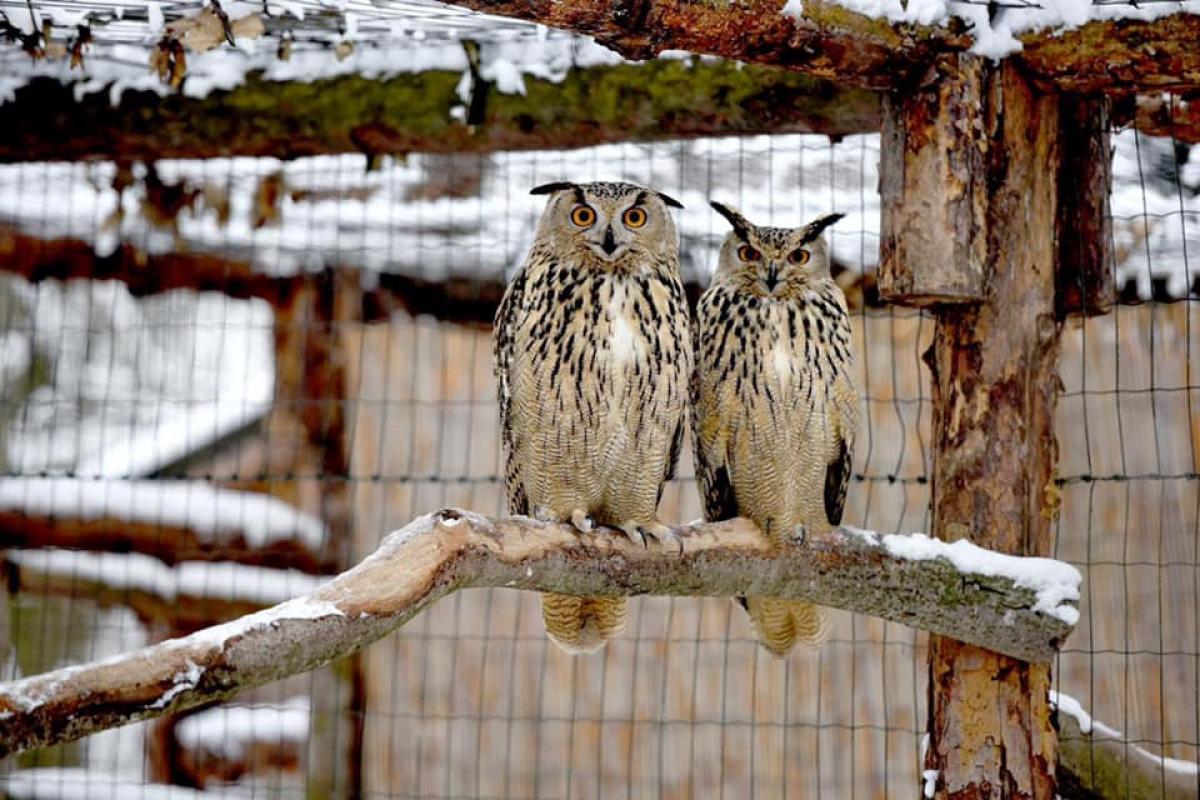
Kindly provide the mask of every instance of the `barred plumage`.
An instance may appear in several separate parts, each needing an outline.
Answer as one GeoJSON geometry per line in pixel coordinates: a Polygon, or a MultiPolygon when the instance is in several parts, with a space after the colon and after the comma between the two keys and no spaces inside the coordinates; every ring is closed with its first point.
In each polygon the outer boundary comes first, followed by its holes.
{"type": "MultiPolygon", "coordinates": [[[[662,194],[627,183],[561,184],[537,188],[534,193],[552,193],[529,256],[511,283],[498,310],[495,327],[495,368],[498,377],[507,498],[510,513],[572,523],[585,530],[596,524],[619,528],[634,539],[665,538],[671,531],[655,517],[662,484],[673,474],[682,438],[682,422],[692,361],[688,314],[678,267],[677,237],[668,206],[679,204],[662,194]]],[[[543,596],[543,614],[549,636],[572,653],[595,650],[624,627],[626,599],[543,596]]]]}
{"type": "MultiPolygon", "coordinates": [[[[783,546],[795,535],[822,535],[841,522],[858,420],[858,396],[853,377],[854,363],[852,337],[844,295],[829,276],[828,251],[821,231],[841,216],[824,217],[798,229],[756,227],[732,209],[713,203],[735,228],[725,241],[712,284],[698,304],[695,351],[697,366],[692,386],[693,422],[698,477],[709,521],[746,515],[762,528],[776,545],[783,546]]],[[[762,643],[773,654],[785,656],[798,640],[816,647],[825,640],[829,629],[823,609],[807,603],[766,598],[742,598],[762,643]]]]}

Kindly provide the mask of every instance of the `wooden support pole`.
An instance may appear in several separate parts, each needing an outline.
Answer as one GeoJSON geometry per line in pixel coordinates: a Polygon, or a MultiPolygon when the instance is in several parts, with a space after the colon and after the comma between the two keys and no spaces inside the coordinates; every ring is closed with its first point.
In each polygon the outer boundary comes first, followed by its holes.
{"type": "Polygon", "coordinates": [[[1112,150],[1110,139],[1110,100],[1102,97],[1091,98],[1064,94],[1060,101],[1060,139],[1063,144],[1060,162],[1057,219],[1058,259],[1056,289],[1056,306],[1060,319],[1074,313],[1091,316],[1108,313],[1116,302],[1115,270],[1110,206],[1112,150]]]}
{"type": "MultiPolygon", "coordinates": [[[[1060,327],[1055,311],[1055,230],[1061,148],[1058,97],[1033,88],[1014,64],[985,68],[982,126],[965,133],[985,149],[985,172],[977,178],[987,187],[987,228],[971,231],[985,250],[987,284],[984,303],[938,309],[934,343],[926,356],[932,375],[933,421],[933,523],[936,537],[950,541],[968,536],[979,545],[1011,554],[1032,555],[1049,553],[1052,520],[1057,513],[1058,493],[1053,480],[1057,451],[1053,422],[1057,398],[1060,327]]],[[[935,772],[937,799],[1030,798],[1051,800],[1055,793],[1056,740],[1048,705],[1049,665],[1028,663],[944,636],[932,636],[929,655],[929,740],[924,767],[935,772]]]]}
{"type": "Polygon", "coordinates": [[[883,106],[880,175],[882,211],[878,289],[883,301],[914,306],[981,301],[984,296],[986,245],[983,234],[989,189],[985,179],[988,142],[982,135],[989,69],[981,59],[962,55],[941,58],[934,70],[938,78],[930,89],[887,94],[883,106]]]}

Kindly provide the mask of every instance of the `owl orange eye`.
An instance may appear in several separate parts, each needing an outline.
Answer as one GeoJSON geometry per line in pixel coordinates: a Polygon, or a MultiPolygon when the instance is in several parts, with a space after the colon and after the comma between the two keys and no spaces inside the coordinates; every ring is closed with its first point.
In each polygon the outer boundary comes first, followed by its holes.
{"type": "Polygon", "coordinates": [[[587,227],[594,223],[596,216],[595,211],[590,207],[586,205],[577,205],[572,211],[570,215],[571,221],[576,225],[580,227],[587,227]]]}
{"type": "Polygon", "coordinates": [[[788,259],[791,263],[801,265],[806,264],[809,260],[811,255],[809,250],[803,249],[797,249],[789,255],[788,259]]]}
{"type": "Polygon", "coordinates": [[[623,219],[625,225],[631,228],[640,228],[646,224],[648,216],[645,210],[639,207],[632,207],[624,212],[623,219]]]}
{"type": "Polygon", "coordinates": [[[748,262],[757,260],[761,257],[761,253],[758,250],[747,244],[744,244],[739,247],[737,252],[740,259],[748,262]]]}

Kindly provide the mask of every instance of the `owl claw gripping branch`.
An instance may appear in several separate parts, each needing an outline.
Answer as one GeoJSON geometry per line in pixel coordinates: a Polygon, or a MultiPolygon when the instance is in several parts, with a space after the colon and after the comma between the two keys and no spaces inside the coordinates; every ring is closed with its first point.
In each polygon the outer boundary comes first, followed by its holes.
{"type": "MultiPolygon", "coordinates": [[[[494,354],[499,393],[508,511],[568,522],[583,532],[597,525],[618,529],[645,545],[648,535],[662,540],[670,531],[655,515],[663,484],[672,476],[680,451],[692,361],[688,311],[679,272],[677,235],[670,209],[682,207],[674,199],[650,189],[622,182],[582,183],[559,182],[538,186],[531,193],[550,196],[529,255],[508,287],[496,316],[494,354]]],[[[548,635],[570,653],[594,651],[624,628],[627,599],[620,597],[583,598],[544,594],[543,613],[548,635]]]]}

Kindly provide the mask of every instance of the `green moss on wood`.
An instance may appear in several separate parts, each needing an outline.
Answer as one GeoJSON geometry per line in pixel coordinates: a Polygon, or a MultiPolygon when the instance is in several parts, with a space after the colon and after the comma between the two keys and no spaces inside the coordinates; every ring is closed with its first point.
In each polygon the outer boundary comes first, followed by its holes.
{"type": "Polygon", "coordinates": [[[835,136],[878,130],[878,97],[867,90],[838,87],[824,80],[776,68],[712,61],[663,60],[569,71],[561,84],[526,76],[526,95],[488,91],[482,123],[471,128],[451,116],[451,109],[462,104],[456,93],[460,72],[434,71],[377,80],[352,75],[309,83],[269,81],[254,73],[239,87],[197,99],[176,95],[162,98],[151,92],[127,92],[115,110],[103,91],[75,102],[72,87],[41,78],[17,91],[17,99],[5,107],[10,124],[0,130],[0,160],[107,158],[140,159],[234,155],[271,155],[285,158],[324,153],[363,151],[382,154],[417,152],[464,152],[577,147],[605,142],[682,138],[706,135],[817,131],[835,136]]]}

